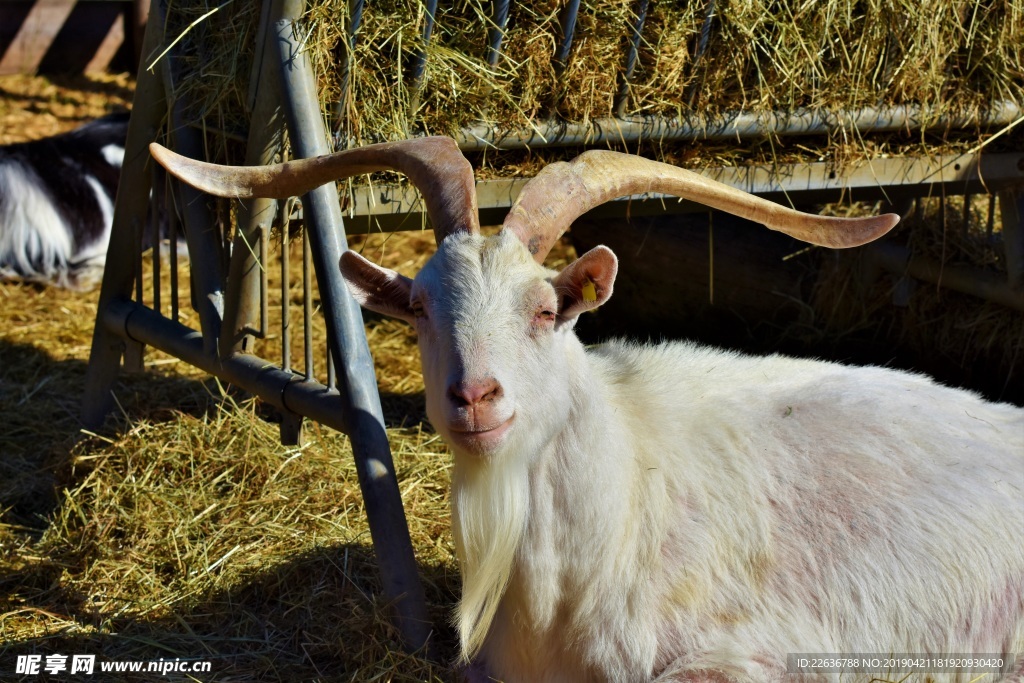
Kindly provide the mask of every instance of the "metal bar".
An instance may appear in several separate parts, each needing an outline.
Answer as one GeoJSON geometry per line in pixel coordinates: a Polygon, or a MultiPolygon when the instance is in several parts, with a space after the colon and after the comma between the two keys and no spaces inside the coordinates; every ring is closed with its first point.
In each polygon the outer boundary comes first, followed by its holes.
{"type": "Polygon", "coordinates": [[[149,223],[151,230],[151,248],[153,293],[152,304],[152,308],[158,312],[162,311],[161,291],[162,289],[161,277],[162,273],[161,262],[161,238],[160,227],[154,211],[151,211],[149,223]]]}
{"type": "MultiPolygon", "coordinates": [[[[228,271],[224,303],[224,323],[218,343],[218,351],[223,357],[242,350],[251,350],[253,333],[265,336],[265,288],[261,289],[266,276],[267,261],[257,253],[257,240],[261,250],[266,246],[262,236],[274,220],[280,207],[276,199],[258,198],[241,201],[228,271]]],[[[285,123],[280,104],[281,94],[278,79],[264,77],[275,70],[268,4],[263,3],[250,82],[249,100],[252,107],[250,134],[246,144],[245,165],[267,165],[280,160],[285,123]]]]}
{"type": "Polygon", "coordinates": [[[269,303],[268,299],[269,291],[269,254],[270,226],[262,224],[260,234],[260,289],[259,293],[260,307],[260,319],[258,335],[260,339],[266,339],[269,326],[269,303]]]}
{"type": "MultiPolygon", "coordinates": [[[[190,255],[190,264],[192,304],[198,315],[208,353],[216,354],[222,324],[225,277],[223,270],[223,240],[217,233],[216,215],[209,207],[209,197],[189,186],[177,182],[175,188],[190,255]]],[[[170,104],[170,116],[169,127],[172,149],[178,153],[191,158],[201,159],[205,157],[205,146],[200,131],[188,126],[187,101],[171,99],[175,91],[174,82],[178,79],[179,61],[175,50],[171,48],[163,59],[166,63],[162,71],[166,97],[170,104]]],[[[159,16],[161,25],[166,15],[165,0],[152,3],[150,17],[159,16]]]]}
{"type": "MultiPolygon", "coordinates": [[[[952,155],[928,158],[906,157],[850,163],[841,174],[830,163],[817,163],[765,166],[709,168],[698,171],[703,175],[776,201],[806,204],[844,200],[896,200],[939,191],[939,186],[945,186],[947,193],[998,191],[1024,183],[1024,173],[1018,164],[1024,163],[1024,153],[1002,153],[998,154],[952,155]]],[[[366,187],[354,188],[346,225],[351,233],[418,229],[429,222],[419,193],[409,186],[375,185],[372,192],[366,187]]],[[[476,185],[481,224],[499,224],[529,178],[479,181],[476,185]]],[[[661,195],[641,195],[615,200],[595,209],[591,215],[620,216],[630,212],[634,215],[657,213],[682,213],[705,210],[700,205],[661,195]]]]}
{"type": "Polygon", "coordinates": [[[1019,293],[1024,293],[1024,191],[1020,186],[1003,191],[998,194],[1002,224],[1002,235],[1009,286],[1019,293]]]}
{"type": "Polygon", "coordinates": [[[941,242],[942,255],[941,262],[945,264],[945,256],[947,240],[947,218],[945,185],[940,186],[939,206],[939,210],[941,242]]]}
{"type": "Polygon", "coordinates": [[[993,236],[996,205],[996,195],[994,192],[989,195],[989,201],[987,217],[986,236],[987,241],[991,241],[993,236]]]}
{"type": "Polygon", "coordinates": [[[622,118],[624,116],[640,44],[643,26],[645,22],[649,0],[636,0],[633,13],[633,24],[624,66],[619,79],[619,87],[614,100],[613,107],[616,117],[622,118]]]}
{"type": "Polygon", "coordinates": [[[340,85],[341,83],[341,90],[335,112],[334,121],[334,127],[336,140],[341,138],[347,121],[352,87],[351,81],[358,35],[361,25],[362,17],[365,4],[365,0],[349,0],[349,21],[346,32],[345,47],[345,54],[342,60],[340,85]]]}
{"type": "Polygon", "coordinates": [[[963,210],[961,236],[965,238],[970,234],[971,216],[971,210],[972,194],[969,193],[964,195],[963,200],[963,210]]]}
{"type": "MultiPolygon", "coordinates": [[[[98,323],[105,311],[115,302],[131,299],[133,283],[139,273],[135,256],[128,251],[136,246],[136,235],[145,221],[149,200],[151,176],[145,169],[149,158],[148,144],[155,139],[166,114],[167,106],[160,75],[143,69],[139,71],[133,102],[132,114],[128,129],[122,172],[120,176],[109,243],[108,255],[101,286],[82,403],[81,420],[87,428],[95,430],[101,427],[112,404],[112,388],[118,376],[125,340],[98,323]]],[[[155,15],[147,25],[142,54],[150,54],[159,46],[163,30],[162,18],[155,15]]]]}
{"type": "MultiPolygon", "coordinates": [[[[347,248],[336,185],[331,182],[307,194],[303,200],[307,231],[311,235],[314,261],[331,349],[337,365],[342,411],[346,420],[386,600],[394,607],[396,626],[407,649],[416,650],[426,647],[431,629],[385,428],[376,380],[359,307],[346,290],[338,265],[342,251],[347,248]]],[[[283,8],[276,26],[285,108],[296,158],[308,158],[329,152],[313,70],[299,41],[298,21],[306,4],[300,0],[275,0],[275,6],[283,8]]]]}
{"type": "Polygon", "coordinates": [[[410,69],[409,119],[414,119],[420,104],[420,100],[424,83],[424,78],[427,56],[427,49],[431,40],[434,26],[438,0],[426,0],[425,7],[426,12],[425,23],[422,35],[422,44],[414,55],[410,69]]]}
{"type": "Polygon", "coordinates": [[[492,0],[492,24],[488,29],[488,41],[486,59],[489,66],[496,67],[501,57],[501,48],[507,26],[510,4],[510,0],[492,0]]]}
{"type": "Polygon", "coordinates": [[[273,363],[251,354],[241,353],[222,358],[211,355],[204,350],[203,336],[200,332],[168,319],[147,307],[119,299],[104,311],[101,326],[111,334],[150,345],[242,388],[283,411],[307,416],[330,427],[347,433],[349,429],[342,396],[319,383],[304,381],[301,376],[280,369],[273,363]]]}
{"type": "Polygon", "coordinates": [[[178,232],[179,224],[177,215],[172,206],[168,204],[169,192],[169,177],[165,171],[161,182],[163,186],[162,199],[159,204],[154,203],[153,211],[161,213],[167,221],[168,229],[170,273],[171,318],[175,321],[179,321],[180,313],[178,260],[179,237],[178,232]]]}
{"type": "MultiPolygon", "coordinates": [[[[132,236],[131,257],[135,262],[136,273],[135,280],[135,299],[139,304],[144,304],[144,260],[143,249],[145,226],[145,222],[138,225],[132,236]]],[[[144,358],[145,348],[140,344],[130,340],[125,340],[122,367],[125,372],[131,374],[144,372],[144,358]]]]}
{"type": "Polygon", "coordinates": [[[593,146],[603,144],[623,144],[641,141],[712,141],[754,139],[775,136],[823,135],[841,129],[855,129],[865,134],[907,130],[924,131],[1003,126],[1010,124],[1024,114],[1020,105],[1007,101],[995,103],[982,117],[956,116],[931,116],[929,108],[911,105],[868,107],[838,114],[817,110],[799,109],[794,111],[763,114],[736,112],[713,118],[693,116],[674,118],[659,117],[597,118],[588,123],[538,122],[532,127],[519,131],[508,132],[483,123],[464,128],[454,136],[461,150],[469,152],[496,149],[517,149],[564,146],[593,146]]]}
{"type": "Polygon", "coordinates": [[[132,236],[131,256],[135,263],[136,272],[135,283],[135,300],[140,303],[144,303],[144,286],[143,277],[144,271],[143,242],[144,226],[138,225],[132,236]]]}
{"type": "Polygon", "coordinates": [[[714,17],[716,0],[707,0],[701,32],[696,52],[695,51],[694,64],[698,63],[703,57],[706,51],[710,36],[710,31],[711,23],[714,17]]]}
{"type": "Polygon", "coordinates": [[[280,211],[277,217],[281,238],[281,296],[282,316],[281,321],[282,353],[282,368],[286,371],[291,371],[291,338],[290,315],[290,271],[289,224],[288,215],[291,209],[292,200],[285,200],[284,209],[280,211]]]}
{"type": "Polygon", "coordinates": [[[303,253],[302,270],[303,292],[303,317],[305,377],[309,381],[315,380],[314,371],[313,348],[313,334],[312,319],[313,315],[312,304],[312,260],[309,234],[308,229],[303,231],[303,253]]]}
{"type": "Polygon", "coordinates": [[[336,371],[333,359],[333,355],[330,351],[330,340],[328,339],[326,354],[327,376],[327,387],[331,389],[336,389],[337,385],[336,376],[336,371]]]}
{"type": "MultiPolygon", "coordinates": [[[[167,173],[159,164],[152,164],[150,168],[152,174],[151,179],[151,194],[152,200],[147,217],[147,225],[155,248],[162,258],[162,245],[166,234],[165,230],[166,220],[165,220],[168,190],[167,173]]],[[[174,263],[171,259],[171,250],[169,246],[168,258],[169,262],[169,270],[173,268],[174,263]]],[[[162,311],[162,306],[154,305],[155,310],[162,311]]],[[[172,308],[174,294],[171,290],[170,295],[172,308]]],[[[170,246],[174,245],[174,241],[168,240],[170,246]]]]}
{"type": "Polygon", "coordinates": [[[906,275],[948,289],[976,296],[985,300],[1019,311],[1024,311],[1024,292],[1014,290],[999,273],[978,268],[946,265],[924,256],[912,255],[909,248],[884,240],[861,247],[870,259],[883,269],[900,276],[906,275]]]}
{"type": "Polygon", "coordinates": [[[580,0],[569,0],[563,9],[560,19],[561,36],[552,59],[552,64],[556,77],[560,78],[567,67],[569,55],[573,43],[579,8],[580,0]]]}
{"type": "MultiPolygon", "coordinates": [[[[700,64],[706,51],[709,42],[711,25],[714,16],[716,0],[707,0],[705,7],[705,11],[700,36],[691,69],[693,72],[700,64]]],[[[692,109],[699,86],[698,82],[694,81],[689,87],[689,91],[686,97],[687,101],[687,106],[692,109]]]]}

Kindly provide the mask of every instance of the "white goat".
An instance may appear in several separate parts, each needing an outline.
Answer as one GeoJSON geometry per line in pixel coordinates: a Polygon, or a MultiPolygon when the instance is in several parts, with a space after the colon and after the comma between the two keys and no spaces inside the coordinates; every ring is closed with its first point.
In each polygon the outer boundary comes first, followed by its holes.
{"type": "Polygon", "coordinates": [[[82,290],[91,288],[98,284],[104,266],[128,123],[128,113],[108,115],[67,133],[39,140],[0,147],[0,279],[29,281],[82,290]]]}
{"type": "MultiPolygon", "coordinates": [[[[268,169],[218,169],[154,149],[153,154],[177,176],[207,191],[228,196],[297,195],[329,179],[390,167],[405,171],[422,190],[439,239],[438,252],[412,281],[348,251],[340,264],[351,291],[365,307],[409,321],[418,330],[430,420],[453,449],[453,530],[464,582],[457,618],[469,678],[482,681],[695,681],[870,680],[871,676],[794,674],[786,655],[800,653],[1024,654],[1024,409],[991,403],[908,372],[780,357],[749,357],[686,343],[639,345],[617,342],[586,350],[572,331],[576,317],[610,297],[617,268],[613,252],[598,246],[558,273],[540,265],[552,244],[576,216],[610,198],[654,190],[693,198],[818,244],[848,247],[875,238],[896,224],[893,216],[848,221],[801,215],[673,167],[608,152],[588,152],[570,164],[549,165],[523,192],[497,237],[478,235],[471,169],[451,142],[434,139],[370,147],[268,169]]],[[[979,680],[978,670],[929,674],[932,681],[979,680]]],[[[1003,680],[1024,680],[1024,664],[1016,663],[1003,680]]]]}

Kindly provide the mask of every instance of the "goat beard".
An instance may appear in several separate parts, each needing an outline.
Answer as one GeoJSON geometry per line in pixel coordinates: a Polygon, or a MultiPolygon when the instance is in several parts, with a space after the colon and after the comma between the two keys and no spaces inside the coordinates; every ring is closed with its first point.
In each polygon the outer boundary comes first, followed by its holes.
{"type": "Polygon", "coordinates": [[[527,464],[512,452],[488,461],[456,462],[453,471],[453,534],[462,574],[462,595],[456,615],[463,659],[468,662],[480,651],[514,569],[516,554],[525,531],[530,506],[527,464]]]}

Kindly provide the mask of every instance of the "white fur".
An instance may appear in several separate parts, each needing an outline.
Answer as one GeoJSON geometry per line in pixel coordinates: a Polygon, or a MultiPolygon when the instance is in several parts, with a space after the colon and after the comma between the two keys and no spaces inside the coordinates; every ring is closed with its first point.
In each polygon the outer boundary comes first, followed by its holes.
{"type": "Polygon", "coordinates": [[[100,149],[101,153],[108,164],[119,168],[122,166],[124,154],[124,149],[122,146],[114,144],[109,144],[100,149]]]}
{"type": "MultiPolygon", "coordinates": [[[[73,260],[73,270],[75,274],[75,283],[78,288],[89,289],[97,285],[102,278],[112,225],[114,209],[113,203],[102,186],[97,179],[90,175],[86,175],[85,179],[95,194],[103,219],[103,231],[99,238],[91,243],[80,247],[73,260]]],[[[109,145],[103,149],[105,155],[108,148],[116,146],[109,145]]]]}
{"type": "Polygon", "coordinates": [[[0,161],[0,258],[0,263],[16,263],[20,272],[0,266],[0,277],[7,279],[24,279],[40,282],[55,282],[61,286],[69,286],[68,265],[74,255],[74,244],[70,228],[56,210],[39,177],[31,167],[12,160],[0,161]]]}
{"type": "MultiPolygon", "coordinates": [[[[466,586],[458,620],[465,656],[477,656],[468,676],[514,682],[872,680],[872,676],[788,676],[785,667],[788,653],[1024,653],[1024,409],[990,402],[907,372],[774,356],[758,358],[678,342],[647,346],[616,342],[587,351],[566,319],[538,334],[529,324],[533,310],[554,295],[555,274],[536,265],[516,239],[504,233],[492,238],[450,236],[407,290],[410,300],[424,305],[425,315],[416,317],[430,419],[455,452],[453,491],[454,537],[466,586]],[[458,377],[494,377],[505,391],[495,409],[515,418],[500,447],[481,453],[459,447],[451,429],[447,387],[458,377]]],[[[930,681],[980,680],[973,675],[937,674],[930,681]]],[[[390,310],[413,310],[409,303],[393,299],[390,310]]],[[[1021,667],[1007,681],[1024,679],[1021,667]]],[[[363,286],[347,271],[352,288],[363,286]]]]}

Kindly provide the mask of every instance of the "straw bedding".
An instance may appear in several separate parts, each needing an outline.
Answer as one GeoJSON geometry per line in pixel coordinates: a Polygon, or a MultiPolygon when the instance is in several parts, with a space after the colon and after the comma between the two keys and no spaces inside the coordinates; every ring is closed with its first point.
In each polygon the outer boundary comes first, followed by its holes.
{"type": "MultiPolygon", "coordinates": [[[[78,420],[97,296],[7,283],[0,285],[0,415],[0,611],[0,679],[14,680],[17,655],[95,654],[98,662],[190,659],[211,661],[211,673],[193,678],[180,674],[94,674],[109,681],[171,680],[450,681],[448,667],[401,653],[383,601],[348,438],[331,430],[308,424],[303,447],[283,447],[263,408],[185,364],[149,350],[144,375],[120,377],[115,412],[100,435],[81,432],[78,420]]],[[[448,451],[423,421],[418,352],[408,327],[392,321],[371,321],[368,329],[382,391],[389,436],[434,625],[440,661],[450,661],[455,643],[447,621],[460,586],[449,531],[448,451]]],[[[17,121],[26,136],[67,130],[128,103],[132,82],[122,77],[114,90],[103,80],[0,79],[4,121],[17,121]]],[[[396,267],[417,268],[432,252],[431,239],[414,233],[361,245],[366,253],[396,267]]],[[[188,304],[187,266],[181,268],[183,323],[199,325],[188,304]]],[[[289,293],[293,319],[301,320],[301,284],[294,279],[289,293]]],[[[280,338],[270,338],[257,351],[266,357],[279,358],[280,338]]],[[[314,317],[314,337],[319,348],[326,336],[321,315],[314,317]]],[[[293,275],[302,271],[299,243],[290,252],[293,275]]],[[[293,363],[301,369],[303,349],[299,342],[293,352],[293,363]]],[[[166,262],[162,271],[166,313],[168,282],[166,262]]],[[[272,308],[279,317],[280,295],[275,293],[272,308]]],[[[48,680],[75,680],[65,673],[48,680]]],[[[146,290],[153,278],[146,266],[146,290]]]]}

